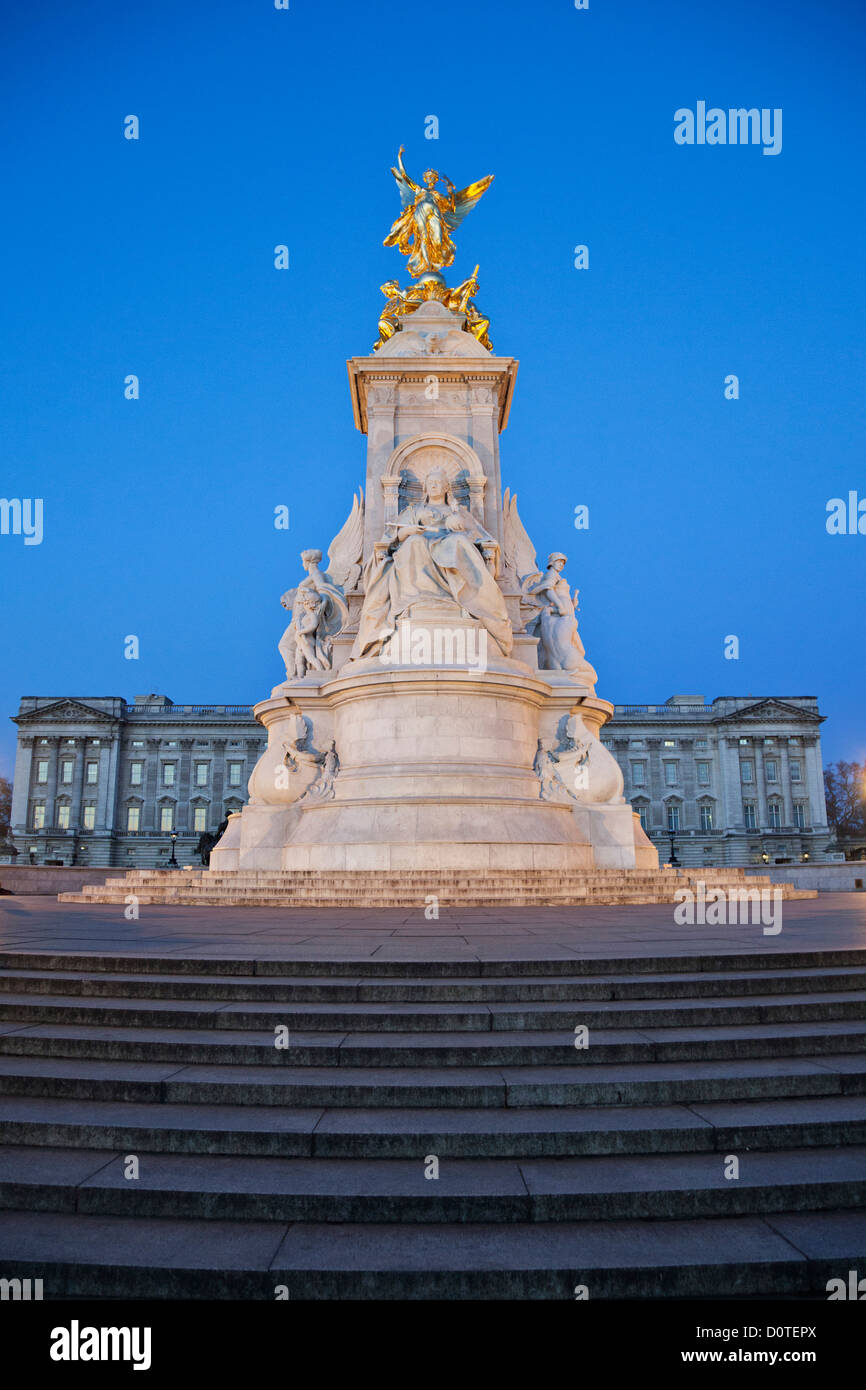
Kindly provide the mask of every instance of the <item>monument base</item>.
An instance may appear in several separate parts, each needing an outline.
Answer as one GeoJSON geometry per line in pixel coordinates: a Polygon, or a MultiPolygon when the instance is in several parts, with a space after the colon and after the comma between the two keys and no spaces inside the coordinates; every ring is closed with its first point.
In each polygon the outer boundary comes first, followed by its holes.
{"type": "Polygon", "coordinates": [[[211,868],[220,871],[338,870],[395,871],[557,871],[566,875],[596,869],[658,869],[658,856],[623,797],[620,770],[596,734],[611,708],[561,671],[550,681],[521,661],[497,653],[484,670],[385,663],[375,657],[346,663],[338,672],[285,685],[254,709],[269,734],[268,746],[250,780],[251,803],[235,816],[211,857],[211,868]],[[340,752],[329,774],[325,771],[327,746],[340,752]]]}

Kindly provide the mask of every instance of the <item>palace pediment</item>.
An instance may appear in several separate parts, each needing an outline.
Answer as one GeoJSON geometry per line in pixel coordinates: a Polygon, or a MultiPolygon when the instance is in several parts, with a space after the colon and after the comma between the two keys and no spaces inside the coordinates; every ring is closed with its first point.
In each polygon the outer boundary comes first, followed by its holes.
{"type": "Polygon", "coordinates": [[[776,698],[767,698],[720,716],[712,722],[719,724],[739,724],[769,725],[781,722],[815,725],[823,722],[824,716],[812,711],[776,698]]]}
{"type": "Polygon", "coordinates": [[[25,727],[35,725],[80,723],[114,726],[120,722],[117,717],[77,699],[61,698],[54,702],[12,717],[14,722],[25,727]]]}

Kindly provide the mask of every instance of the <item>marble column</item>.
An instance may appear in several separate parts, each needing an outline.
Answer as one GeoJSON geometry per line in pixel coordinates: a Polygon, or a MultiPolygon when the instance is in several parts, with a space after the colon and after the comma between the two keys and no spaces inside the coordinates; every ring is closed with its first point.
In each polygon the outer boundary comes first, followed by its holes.
{"type": "Polygon", "coordinates": [[[180,754],[179,759],[178,779],[179,783],[177,794],[176,823],[175,828],[178,833],[188,833],[192,830],[190,805],[191,785],[191,771],[192,751],[194,744],[194,739],[181,739],[179,743],[180,754]]]}
{"type": "Polygon", "coordinates": [[[28,816],[30,797],[34,744],[35,737],[19,734],[13,783],[13,795],[11,813],[11,833],[24,834],[31,828],[31,820],[28,816]]]}
{"type": "Polygon", "coordinates": [[[803,739],[804,769],[806,780],[805,784],[808,791],[808,824],[815,828],[819,827],[824,828],[827,824],[826,804],[823,780],[823,773],[820,763],[818,738],[803,739]]]}
{"type": "Polygon", "coordinates": [[[790,782],[789,756],[787,744],[782,742],[779,752],[779,771],[783,804],[783,824],[787,827],[794,827],[793,805],[790,782]]]}
{"type": "Polygon", "coordinates": [[[63,739],[55,736],[51,741],[49,747],[49,762],[48,781],[45,792],[45,829],[53,830],[55,826],[55,810],[58,791],[60,772],[60,758],[63,739]]]}
{"type": "Polygon", "coordinates": [[[755,783],[758,805],[758,826],[763,830],[769,827],[769,818],[765,780],[765,771],[762,746],[756,741],[750,750],[754,768],[755,783]]]}

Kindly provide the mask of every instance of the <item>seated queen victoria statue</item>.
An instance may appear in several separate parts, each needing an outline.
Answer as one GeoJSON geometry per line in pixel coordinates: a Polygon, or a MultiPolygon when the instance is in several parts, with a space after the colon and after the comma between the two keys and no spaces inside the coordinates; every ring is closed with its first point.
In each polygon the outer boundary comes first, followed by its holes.
{"type": "Polygon", "coordinates": [[[485,627],[506,657],[511,651],[513,642],[511,625],[502,593],[493,575],[498,567],[499,544],[466,508],[454,501],[446,472],[436,467],[425,478],[423,501],[406,507],[393,522],[387,523],[387,533],[375,546],[364,573],[366,595],[353,657],[375,656],[396,629],[399,620],[414,604],[441,601],[457,605],[485,627]]]}

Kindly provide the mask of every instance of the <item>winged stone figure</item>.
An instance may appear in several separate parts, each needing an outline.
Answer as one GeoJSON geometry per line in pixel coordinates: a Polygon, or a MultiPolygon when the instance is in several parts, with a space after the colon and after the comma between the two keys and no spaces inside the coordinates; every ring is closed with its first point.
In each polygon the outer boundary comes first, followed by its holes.
{"type": "Polygon", "coordinates": [[[397,183],[403,209],[384,242],[385,246],[396,246],[408,258],[408,270],[414,278],[431,273],[439,279],[438,272],[453,264],[456,249],[451,235],[481,198],[495,176],[489,175],[458,191],[448,177],[441,178],[447,191],[444,195],[437,190],[441,175],[432,168],[423,173],[423,186],[416,184],[406,172],[402,159],[405,147],[401,145],[396,166],[390,169],[397,183]]]}

